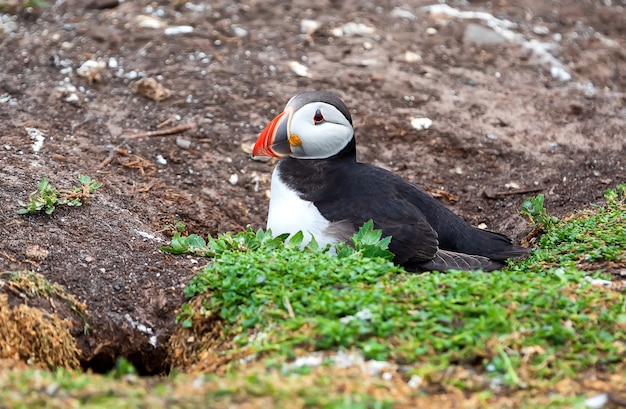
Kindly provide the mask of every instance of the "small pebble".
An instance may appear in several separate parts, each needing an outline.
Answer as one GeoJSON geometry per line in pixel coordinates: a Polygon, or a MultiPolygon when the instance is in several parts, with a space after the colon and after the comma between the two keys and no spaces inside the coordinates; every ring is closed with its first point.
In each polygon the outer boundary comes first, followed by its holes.
{"type": "Polygon", "coordinates": [[[56,383],[51,383],[51,384],[47,386],[45,390],[48,395],[54,395],[59,388],[59,385],[56,383]]]}
{"type": "Polygon", "coordinates": [[[552,77],[563,82],[569,82],[572,78],[570,74],[564,69],[560,67],[554,66],[552,66],[550,70],[552,77]]]}
{"type": "Polygon", "coordinates": [[[301,33],[310,35],[314,33],[320,26],[320,24],[318,21],[309,19],[302,19],[300,23],[300,29],[301,33]]]}
{"type": "Polygon", "coordinates": [[[237,26],[233,27],[233,29],[235,36],[242,38],[247,36],[248,35],[248,31],[246,29],[237,26]]]}
{"type": "Polygon", "coordinates": [[[287,63],[290,69],[297,75],[302,77],[306,77],[310,78],[311,76],[307,67],[296,61],[290,61],[287,63]]]}
{"type": "Polygon", "coordinates": [[[365,59],[360,61],[359,65],[364,67],[377,65],[378,63],[379,62],[375,59],[365,59]]]}
{"type": "Polygon", "coordinates": [[[391,12],[391,17],[402,18],[408,20],[416,20],[417,18],[415,14],[408,10],[398,7],[394,7],[394,8],[391,12]]]}
{"type": "Polygon", "coordinates": [[[187,139],[181,137],[177,137],[176,142],[176,144],[180,147],[184,149],[189,149],[191,145],[191,141],[187,139]]]}
{"type": "Polygon", "coordinates": [[[543,36],[547,35],[551,32],[550,31],[548,27],[537,25],[532,28],[533,33],[543,36]]]}
{"type": "Polygon", "coordinates": [[[77,94],[73,93],[71,93],[65,98],[65,102],[71,103],[74,104],[78,103],[80,99],[79,98],[77,94]]]}
{"type": "Polygon", "coordinates": [[[157,155],[156,160],[158,164],[165,165],[167,164],[167,160],[161,155],[157,155]]]}
{"type": "Polygon", "coordinates": [[[143,15],[139,15],[134,18],[134,22],[140,27],[144,28],[157,29],[164,27],[166,23],[162,20],[154,17],[143,15]]]}
{"type": "Polygon", "coordinates": [[[409,63],[412,63],[417,62],[422,60],[422,59],[421,55],[418,54],[410,51],[406,51],[404,57],[405,61],[409,63]]]}
{"type": "Polygon", "coordinates": [[[463,43],[471,43],[479,45],[493,45],[500,44],[506,41],[505,38],[493,30],[478,24],[468,24],[465,29],[463,37],[463,43]]]}
{"type": "Polygon", "coordinates": [[[231,185],[236,185],[238,182],[238,175],[236,174],[231,174],[231,176],[229,178],[229,183],[233,184],[231,185]]]}
{"type": "Polygon", "coordinates": [[[195,30],[192,26],[185,25],[181,25],[183,26],[179,26],[169,27],[164,30],[164,34],[168,36],[172,36],[191,33],[195,30]]]}
{"type": "Polygon", "coordinates": [[[604,407],[608,402],[608,394],[604,393],[589,398],[584,401],[584,405],[588,408],[595,409],[600,409],[604,407]]]}
{"type": "Polygon", "coordinates": [[[201,376],[199,376],[195,378],[192,384],[192,387],[196,389],[200,388],[204,383],[204,378],[201,376]]]}
{"type": "Polygon", "coordinates": [[[412,375],[408,382],[407,383],[410,388],[415,389],[419,388],[423,382],[423,378],[418,375],[412,375]]]}

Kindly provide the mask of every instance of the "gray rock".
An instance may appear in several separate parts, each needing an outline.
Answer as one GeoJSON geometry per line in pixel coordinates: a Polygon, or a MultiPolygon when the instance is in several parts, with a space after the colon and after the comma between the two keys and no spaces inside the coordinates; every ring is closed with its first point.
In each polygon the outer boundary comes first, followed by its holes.
{"type": "Polygon", "coordinates": [[[470,23],[466,26],[465,31],[463,37],[463,42],[467,44],[472,43],[479,45],[495,45],[500,44],[506,41],[504,37],[499,34],[491,29],[477,24],[470,23]]]}

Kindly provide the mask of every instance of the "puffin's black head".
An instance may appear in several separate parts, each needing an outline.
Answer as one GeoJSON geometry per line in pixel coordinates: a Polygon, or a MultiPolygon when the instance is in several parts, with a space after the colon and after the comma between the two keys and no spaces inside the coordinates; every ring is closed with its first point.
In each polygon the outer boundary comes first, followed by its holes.
{"type": "Polygon", "coordinates": [[[326,91],[311,91],[298,94],[290,99],[283,112],[271,121],[259,136],[253,150],[253,156],[262,156],[281,157],[290,156],[301,159],[321,159],[330,157],[340,152],[352,139],[354,135],[351,116],[348,109],[341,99],[326,91]]]}

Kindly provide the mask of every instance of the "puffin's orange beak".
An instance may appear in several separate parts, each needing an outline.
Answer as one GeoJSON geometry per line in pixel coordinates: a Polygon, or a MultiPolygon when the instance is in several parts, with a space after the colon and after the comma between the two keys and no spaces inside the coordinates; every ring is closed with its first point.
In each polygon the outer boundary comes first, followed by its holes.
{"type": "Polygon", "coordinates": [[[260,134],[255,144],[252,154],[254,157],[261,156],[266,156],[280,158],[290,155],[291,153],[290,145],[288,140],[289,126],[293,111],[290,107],[274,118],[265,128],[260,134]]]}

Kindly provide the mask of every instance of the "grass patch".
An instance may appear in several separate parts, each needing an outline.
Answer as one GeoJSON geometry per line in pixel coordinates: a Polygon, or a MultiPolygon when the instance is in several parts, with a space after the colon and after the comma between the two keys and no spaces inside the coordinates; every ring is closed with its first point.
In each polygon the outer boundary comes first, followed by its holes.
{"type": "Polygon", "coordinates": [[[605,194],[606,204],[593,206],[591,208],[574,213],[561,221],[547,214],[543,208],[543,195],[525,202],[522,212],[532,223],[544,230],[544,234],[532,240],[538,247],[527,261],[516,265],[516,271],[533,272],[543,271],[547,268],[557,266],[564,268],[577,268],[585,270],[593,269],[596,262],[605,263],[608,268],[626,265],[626,254],[624,250],[626,241],[626,207],[624,200],[626,193],[626,184],[621,184],[615,189],[608,190],[605,194]]]}
{"type": "MultiPolygon", "coordinates": [[[[214,260],[190,282],[184,294],[201,300],[184,306],[179,318],[183,327],[191,327],[195,319],[219,316],[225,323],[221,334],[234,342],[221,355],[293,358],[307,351],[347,349],[357,349],[368,359],[387,360],[411,367],[410,371],[427,379],[453,365],[471,366],[498,383],[510,387],[523,387],[537,381],[555,382],[591,368],[611,371],[626,355],[626,302],[623,292],[597,285],[584,270],[598,262],[624,265],[626,254],[624,185],[606,193],[607,203],[561,220],[546,215],[540,196],[525,207],[545,232],[527,259],[491,273],[462,272],[410,274],[393,265],[385,255],[386,245],[369,225],[353,238],[354,248],[340,246],[337,258],[314,244],[300,249],[301,235],[285,242],[285,236],[275,238],[261,231],[221,236],[206,243],[196,237],[174,238],[172,248],[214,256],[214,260]],[[378,250],[368,253],[362,249],[367,247],[378,250]]],[[[591,278],[609,280],[610,274],[593,272],[591,278]]]]}
{"type": "MultiPolygon", "coordinates": [[[[63,408],[74,407],[99,409],[122,408],[166,408],[170,409],[208,407],[218,409],[240,409],[273,408],[298,409],[303,408],[348,409],[428,408],[529,408],[585,408],[580,385],[564,383],[556,390],[539,393],[531,390],[519,390],[502,397],[488,391],[465,396],[459,389],[450,389],[445,393],[425,394],[408,388],[401,377],[386,380],[365,375],[353,369],[340,369],[328,367],[315,368],[310,373],[285,375],[277,371],[268,371],[259,364],[238,372],[229,373],[223,376],[207,375],[192,376],[181,374],[158,379],[140,378],[134,375],[127,375],[117,379],[114,375],[97,375],[60,369],[52,371],[25,369],[0,372],[0,400],[5,408],[63,408]]],[[[609,380],[592,390],[626,387],[626,383],[609,380]]]]}
{"type": "Polygon", "coordinates": [[[242,376],[231,374],[222,377],[214,376],[191,376],[180,374],[176,376],[157,380],[128,375],[118,378],[113,375],[97,375],[59,369],[51,372],[28,369],[12,371],[0,371],[0,400],[5,408],[66,408],[70,407],[91,408],[196,408],[200,407],[221,408],[261,408],[274,407],[290,409],[320,407],[331,409],[379,409],[392,408],[387,399],[377,399],[367,394],[367,385],[357,383],[358,378],[349,373],[341,374],[336,378],[339,386],[353,381],[356,385],[347,393],[335,387],[329,387],[331,373],[327,372],[304,376],[294,376],[286,380],[278,373],[269,374],[258,368],[242,376]]]}
{"type": "MultiPolygon", "coordinates": [[[[389,408],[437,407],[496,408],[585,408],[585,398],[606,392],[609,402],[619,402],[625,398],[615,391],[626,390],[626,301],[622,281],[613,279],[611,272],[626,269],[624,229],[626,222],[625,185],[606,193],[607,204],[576,213],[562,220],[549,216],[538,202],[529,202],[529,217],[544,234],[533,238],[536,247],[526,260],[511,263],[505,270],[488,273],[409,274],[390,263],[385,246],[389,243],[367,225],[353,240],[354,247],[339,246],[337,258],[313,243],[301,249],[302,235],[289,240],[262,231],[227,234],[205,240],[198,236],[175,234],[168,251],[212,256],[213,260],[184,290],[191,300],[183,307],[172,343],[179,352],[170,356],[185,370],[222,369],[223,375],[193,375],[174,372],[166,378],[139,378],[123,364],[107,377],[64,370],[47,371],[20,369],[0,371],[0,400],[6,408],[71,407],[106,408],[147,407],[189,408],[202,406],[240,408],[389,408]],[[321,355],[319,363],[299,365],[292,358],[306,358],[321,355]],[[351,365],[339,365],[339,358],[346,355],[361,357],[351,365]],[[245,366],[235,358],[247,358],[245,366]]],[[[30,293],[47,293],[46,286],[34,285],[30,293]]]]}

